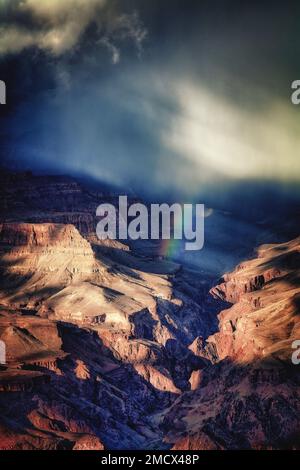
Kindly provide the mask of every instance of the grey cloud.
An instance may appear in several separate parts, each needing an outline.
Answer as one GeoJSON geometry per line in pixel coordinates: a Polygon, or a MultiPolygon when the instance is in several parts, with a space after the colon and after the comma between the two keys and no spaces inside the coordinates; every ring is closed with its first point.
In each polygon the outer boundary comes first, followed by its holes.
{"type": "Polygon", "coordinates": [[[99,38],[98,44],[106,47],[111,54],[113,64],[120,61],[120,48],[117,43],[127,39],[132,41],[139,54],[142,49],[142,45],[147,33],[136,11],[129,13],[125,13],[115,8],[108,14],[111,3],[107,0],[56,0],[33,0],[13,1],[1,0],[0,5],[0,56],[12,53],[19,53],[27,47],[33,46],[57,56],[73,49],[79,42],[83,34],[92,22],[96,25],[99,38]]]}

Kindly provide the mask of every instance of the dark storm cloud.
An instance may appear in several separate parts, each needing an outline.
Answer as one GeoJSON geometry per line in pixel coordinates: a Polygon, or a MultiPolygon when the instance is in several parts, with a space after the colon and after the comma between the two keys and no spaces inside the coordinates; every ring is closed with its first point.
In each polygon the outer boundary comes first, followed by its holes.
{"type": "Polygon", "coordinates": [[[77,2],[77,10],[65,8],[68,2],[47,1],[26,0],[26,8],[6,10],[2,25],[5,34],[1,36],[2,64],[14,79],[12,91],[14,110],[2,128],[2,147],[7,158],[31,166],[81,172],[110,181],[156,192],[172,189],[181,194],[194,193],[204,184],[232,180],[265,178],[277,181],[288,181],[300,175],[298,157],[299,147],[298,110],[289,103],[290,84],[298,75],[299,36],[295,3],[272,2],[272,10],[267,2],[252,2],[248,5],[233,1],[204,2],[180,1],[103,1],[77,2]]]}

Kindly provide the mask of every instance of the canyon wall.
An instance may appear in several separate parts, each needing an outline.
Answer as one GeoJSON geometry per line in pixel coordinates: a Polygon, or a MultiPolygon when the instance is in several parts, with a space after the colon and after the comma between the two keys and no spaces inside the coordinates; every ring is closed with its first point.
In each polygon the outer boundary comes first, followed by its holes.
{"type": "Polygon", "coordinates": [[[219,331],[207,338],[206,342],[196,339],[189,348],[198,356],[210,359],[211,365],[200,371],[196,371],[190,376],[194,390],[182,394],[162,417],[161,427],[166,433],[166,440],[176,449],[263,449],[300,448],[300,381],[299,366],[292,364],[293,341],[300,338],[300,321],[299,317],[300,299],[300,237],[288,243],[261,246],[256,258],[242,263],[231,273],[225,275],[221,283],[211,290],[212,295],[234,304],[219,314],[219,331]]]}

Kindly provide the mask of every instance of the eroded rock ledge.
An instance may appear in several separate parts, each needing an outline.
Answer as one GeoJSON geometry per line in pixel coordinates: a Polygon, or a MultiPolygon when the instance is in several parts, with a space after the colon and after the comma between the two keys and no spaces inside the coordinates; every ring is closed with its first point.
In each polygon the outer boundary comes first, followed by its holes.
{"type": "Polygon", "coordinates": [[[166,434],[166,441],[172,444],[174,449],[239,449],[243,448],[272,449],[288,448],[299,449],[300,444],[300,381],[299,366],[293,365],[291,360],[293,340],[300,338],[300,237],[290,242],[278,245],[266,245],[259,248],[257,258],[240,264],[232,273],[225,275],[221,284],[211,290],[213,295],[234,304],[219,314],[219,332],[209,337],[206,342],[196,338],[191,347],[195,354],[201,357],[210,358],[212,365],[201,371],[194,372],[192,378],[194,391],[188,392],[180,396],[163,417],[161,426],[166,434]]]}

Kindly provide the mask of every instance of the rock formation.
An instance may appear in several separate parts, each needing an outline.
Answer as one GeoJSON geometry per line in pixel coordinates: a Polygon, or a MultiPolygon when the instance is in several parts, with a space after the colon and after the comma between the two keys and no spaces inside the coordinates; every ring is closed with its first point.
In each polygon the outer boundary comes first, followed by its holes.
{"type": "Polygon", "coordinates": [[[232,303],[232,307],[222,311],[219,315],[219,331],[205,340],[196,339],[190,348],[198,357],[210,358],[211,364],[201,371],[194,372],[191,378],[194,391],[187,392],[181,395],[163,417],[161,427],[166,433],[166,440],[176,449],[263,449],[300,448],[300,378],[298,366],[291,363],[293,341],[300,338],[299,302],[300,296],[299,276],[300,272],[300,237],[288,243],[261,246],[256,258],[240,264],[232,273],[225,275],[221,283],[211,290],[212,295],[232,303]]]}
{"type": "Polygon", "coordinates": [[[176,449],[299,448],[299,371],[291,362],[291,342],[300,338],[299,323],[299,238],[286,244],[262,246],[256,258],[242,263],[213,289],[212,279],[204,277],[199,272],[158,257],[153,245],[133,247],[125,243],[98,240],[95,235],[95,209],[101,201],[114,202],[115,193],[107,189],[97,193],[68,178],[1,173],[0,190],[0,339],[6,343],[6,364],[0,366],[0,449],[131,449],[172,448],[176,449]]]}
{"type": "MultiPolygon", "coordinates": [[[[75,448],[99,448],[104,445],[110,448],[129,448],[155,446],[161,435],[149,417],[171,403],[176,396],[190,387],[189,378],[191,371],[202,366],[202,360],[196,357],[187,347],[193,336],[193,330],[199,334],[209,331],[209,320],[202,318],[200,305],[181,291],[173,291],[171,279],[179,268],[175,265],[170,275],[170,263],[166,263],[166,274],[153,274],[112,261],[107,255],[99,256],[73,225],[46,223],[37,224],[13,222],[0,224],[0,261],[1,283],[0,338],[7,346],[7,364],[0,373],[0,409],[5,439],[0,440],[0,448],[41,448],[46,449],[75,448]]],[[[139,258],[131,254],[130,259],[139,268],[139,258]]]]}

